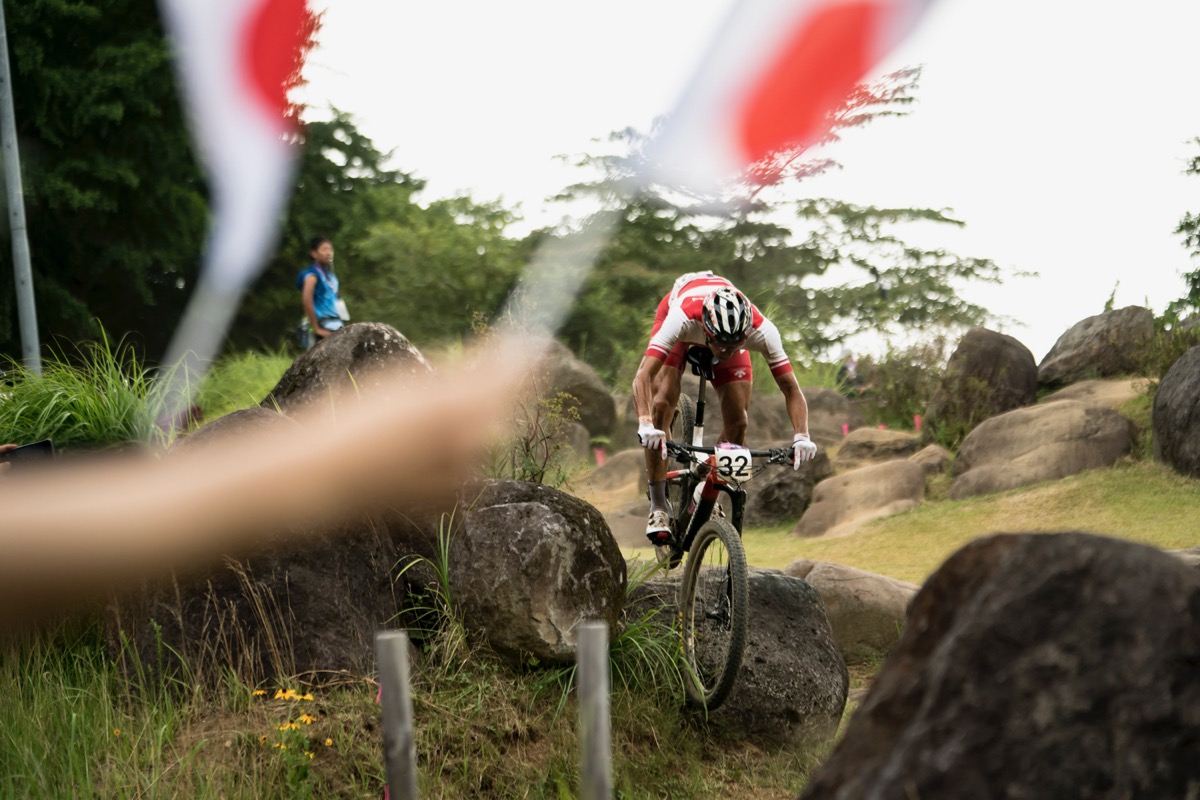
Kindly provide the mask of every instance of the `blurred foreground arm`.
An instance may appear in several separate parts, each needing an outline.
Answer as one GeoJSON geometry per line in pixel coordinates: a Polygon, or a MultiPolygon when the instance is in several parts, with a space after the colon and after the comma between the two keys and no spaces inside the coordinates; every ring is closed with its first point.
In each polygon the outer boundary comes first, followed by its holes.
{"type": "Polygon", "coordinates": [[[480,462],[481,452],[506,416],[516,388],[505,377],[523,374],[510,350],[504,370],[489,369],[485,390],[480,389],[480,366],[470,366],[416,383],[411,375],[396,375],[392,389],[359,399],[342,398],[335,423],[328,414],[301,420],[311,435],[298,436],[290,424],[154,460],[121,459],[67,463],[39,475],[5,477],[0,488],[0,634],[37,617],[137,581],[237,553],[302,521],[379,504],[399,506],[453,495],[480,462]],[[312,458],[313,442],[321,442],[322,478],[319,482],[296,479],[312,458]]]}

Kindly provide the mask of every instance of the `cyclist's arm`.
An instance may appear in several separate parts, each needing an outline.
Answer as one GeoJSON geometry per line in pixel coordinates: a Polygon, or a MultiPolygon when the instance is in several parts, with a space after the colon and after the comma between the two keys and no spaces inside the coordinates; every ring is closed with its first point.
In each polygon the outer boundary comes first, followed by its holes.
{"type": "Polygon", "coordinates": [[[773,374],[777,384],[784,396],[789,417],[795,433],[809,434],[808,425],[808,409],[806,400],[795,376],[794,372],[789,370],[787,373],[773,374]]]}
{"type": "Polygon", "coordinates": [[[646,422],[653,422],[653,390],[654,378],[662,368],[664,364],[663,360],[650,355],[644,355],[633,381],[632,388],[633,399],[639,423],[646,422]]]}

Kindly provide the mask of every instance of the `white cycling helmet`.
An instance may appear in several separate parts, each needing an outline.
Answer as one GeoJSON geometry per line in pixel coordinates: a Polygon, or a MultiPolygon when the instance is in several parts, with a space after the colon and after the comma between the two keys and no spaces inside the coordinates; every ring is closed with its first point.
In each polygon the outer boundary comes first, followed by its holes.
{"type": "Polygon", "coordinates": [[[705,299],[702,309],[701,322],[708,337],[723,345],[737,345],[743,343],[748,336],[753,322],[752,307],[746,296],[739,291],[730,287],[723,287],[716,290],[705,299]]]}

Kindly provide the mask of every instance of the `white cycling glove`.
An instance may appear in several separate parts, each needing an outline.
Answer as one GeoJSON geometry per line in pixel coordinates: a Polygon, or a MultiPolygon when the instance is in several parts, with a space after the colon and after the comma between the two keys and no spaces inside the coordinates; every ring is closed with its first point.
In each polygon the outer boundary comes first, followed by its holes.
{"type": "Polygon", "coordinates": [[[812,460],[816,455],[817,451],[817,447],[806,434],[798,433],[794,435],[793,446],[793,466],[794,470],[798,470],[801,462],[812,460]]]}
{"type": "Polygon", "coordinates": [[[663,431],[656,428],[649,422],[640,422],[638,430],[638,434],[639,440],[642,446],[648,449],[659,449],[663,460],[667,459],[666,435],[663,431]]]}

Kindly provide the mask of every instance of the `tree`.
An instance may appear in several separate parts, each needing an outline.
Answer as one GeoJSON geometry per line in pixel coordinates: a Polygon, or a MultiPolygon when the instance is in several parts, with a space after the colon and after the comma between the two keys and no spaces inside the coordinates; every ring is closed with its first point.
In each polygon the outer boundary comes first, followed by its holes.
{"type": "MultiPolygon", "coordinates": [[[[586,349],[590,341],[603,340],[601,373],[621,383],[637,361],[630,359],[644,343],[649,311],[679,273],[708,268],[729,278],[770,313],[787,341],[811,353],[860,332],[978,324],[988,319],[986,309],[961,299],[957,288],[966,281],[999,282],[999,269],[991,262],[907,244],[894,229],[908,223],[963,224],[940,211],[929,209],[891,209],[857,205],[827,198],[791,199],[797,183],[840,166],[829,157],[815,157],[804,147],[777,151],[751,167],[718,197],[686,194],[661,186],[651,186],[624,205],[616,235],[601,259],[562,335],[576,349],[586,349]],[[851,274],[844,282],[816,290],[810,281],[836,267],[851,274]],[[616,291],[622,305],[609,298],[616,291]]],[[[843,107],[831,116],[829,133],[821,145],[834,145],[844,130],[862,126],[882,117],[903,115],[912,98],[920,71],[903,69],[874,84],[859,86],[843,107]]],[[[647,136],[628,128],[609,137],[620,153],[580,158],[578,165],[601,172],[600,180],[571,186],[559,196],[567,201],[589,195],[610,203],[620,195],[615,188],[646,171],[647,136]]]]}
{"type": "MultiPolygon", "coordinates": [[[[1165,314],[1170,318],[1176,320],[1200,310],[1200,269],[1183,274],[1187,291],[1185,296],[1169,304],[1165,314]]],[[[1174,232],[1183,237],[1184,247],[1191,251],[1193,258],[1200,256],[1200,214],[1189,213],[1184,215],[1174,232]]],[[[1195,175],[1200,174],[1200,155],[1194,155],[1189,162],[1184,174],[1195,175]]],[[[1200,137],[1193,140],[1194,144],[1200,145],[1200,137]]]]}
{"type": "MultiPolygon", "coordinates": [[[[171,62],[154,0],[77,0],[24,0],[5,4],[30,245],[41,339],[55,336],[77,341],[97,335],[96,318],[113,335],[141,331],[147,351],[157,354],[163,350],[196,275],[207,219],[205,190],[177,98],[171,62]]],[[[4,227],[0,258],[0,352],[19,353],[8,226],[4,227]]]]}
{"type": "Polygon", "coordinates": [[[279,248],[248,292],[230,336],[230,347],[266,346],[273,349],[301,319],[300,297],[295,282],[298,271],[309,262],[308,243],[313,236],[328,236],[335,244],[337,272],[344,281],[348,302],[359,295],[360,260],[356,245],[382,214],[393,212],[424,186],[423,181],[385,166],[392,154],[380,151],[371,139],[360,132],[349,115],[335,108],[330,110],[330,119],[309,122],[299,130],[303,148],[294,190],[290,199],[279,248]],[[395,192],[376,193],[372,188],[391,187],[395,192]]]}
{"type": "Polygon", "coordinates": [[[437,200],[424,207],[411,202],[411,197],[392,186],[380,186],[369,191],[379,213],[357,247],[358,258],[356,302],[366,318],[388,323],[423,347],[468,336],[479,321],[490,322],[502,308],[522,269],[527,248],[505,236],[506,227],[513,221],[513,214],[496,203],[480,203],[464,197],[437,200]]]}

